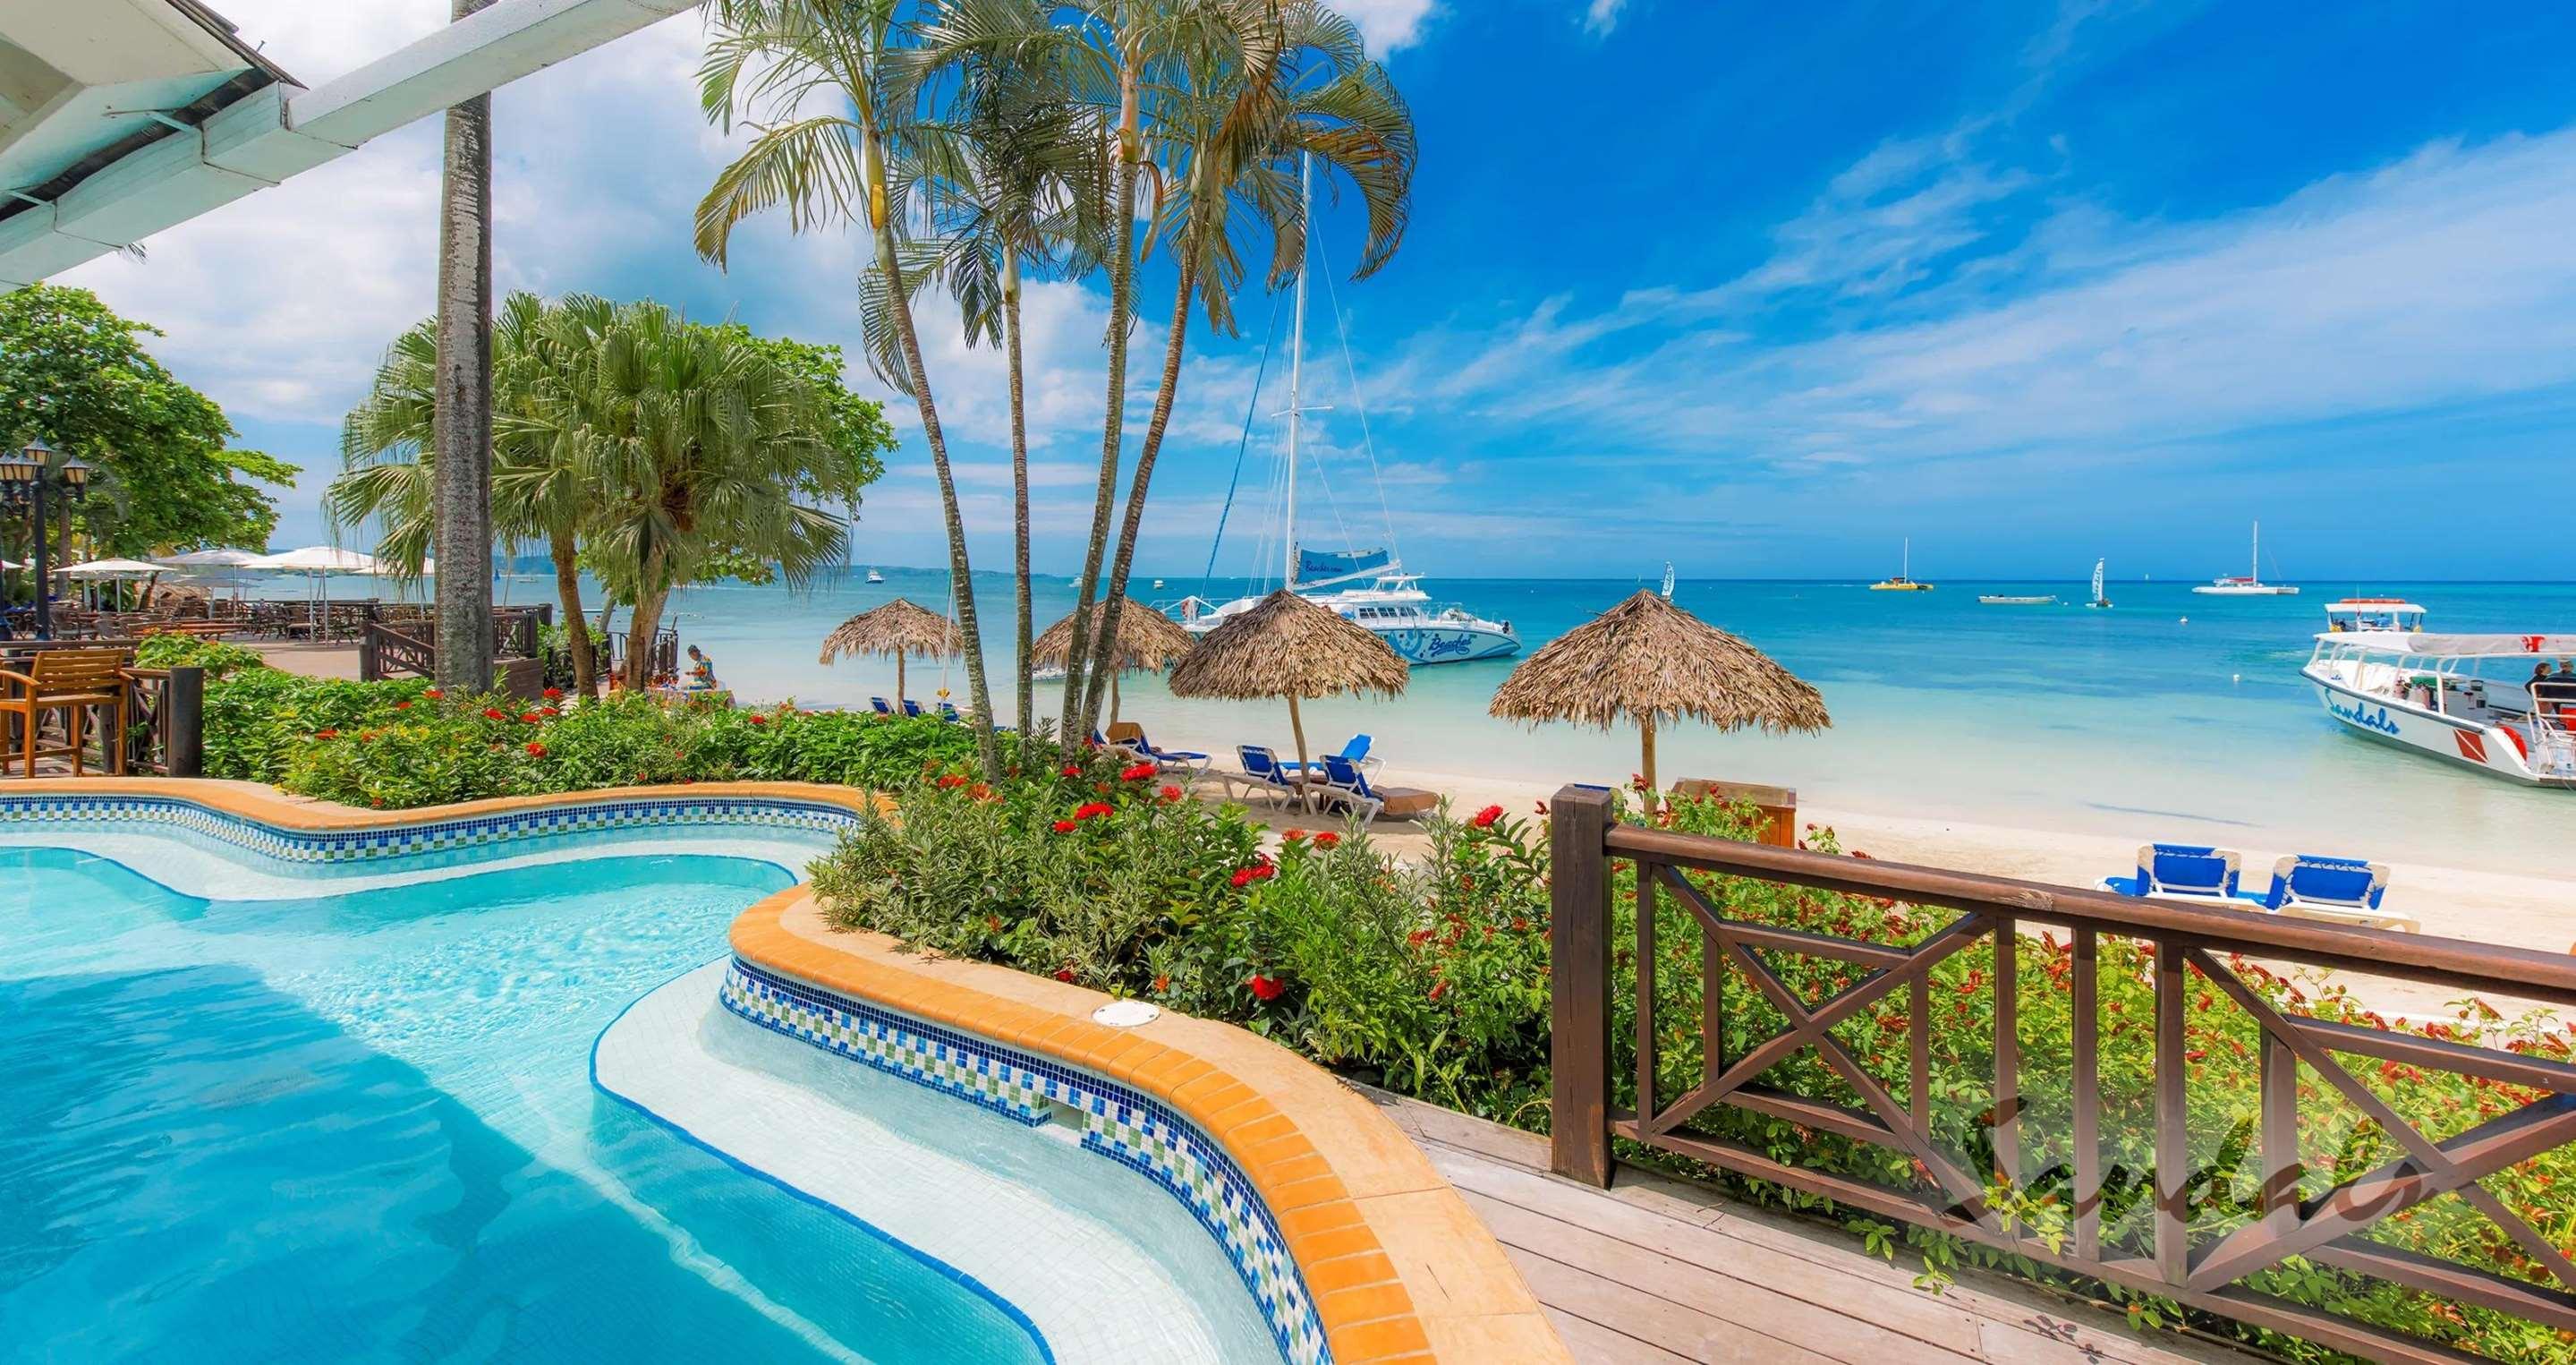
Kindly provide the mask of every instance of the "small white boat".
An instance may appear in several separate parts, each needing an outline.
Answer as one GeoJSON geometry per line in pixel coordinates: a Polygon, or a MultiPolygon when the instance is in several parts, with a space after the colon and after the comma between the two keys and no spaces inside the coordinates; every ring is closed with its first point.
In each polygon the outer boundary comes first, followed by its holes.
{"type": "Polygon", "coordinates": [[[2263,596],[2296,595],[2301,591],[2295,585],[2265,584],[2260,577],[2260,554],[2259,521],[2253,527],[2253,550],[2249,574],[2244,576],[2223,576],[2208,584],[2195,586],[2192,590],[2195,594],[2231,596],[2263,596]]]}
{"type": "Polygon", "coordinates": [[[1977,599],[1980,604],[1993,605],[2055,605],[2059,599],[2053,595],[2029,595],[1981,594],[1977,599]]]}
{"type": "Polygon", "coordinates": [[[2107,559],[2097,559],[2091,579],[2091,597],[2086,606],[2093,609],[2110,609],[2114,605],[2105,595],[2107,559]]]}
{"type": "Polygon", "coordinates": [[[1667,602],[1672,600],[1675,589],[1675,572],[1673,564],[1669,561],[1665,561],[1659,596],[1667,602]]]}
{"type": "Polygon", "coordinates": [[[870,567],[865,576],[865,582],[872,584],[880,584],[886,581],[883,575],[875,567],[870,567]]]}
{"type": "Polygon", "coordinates": [[[2431,634],[2420,631],[2425,609],[2409,602],[2358,598],[2329,607],[2330,630],[2317,635],[2315,649],[2303,672],[2332,719],[2357,732],[2528,786],[2576,790],[2576,675],[2559,680],[2533,675],[2533,667],[2576,657],[2576,634],[2431,634]],[[2396,622],[2394,628],[2356,626],[2364,620],[2396,622]]]}

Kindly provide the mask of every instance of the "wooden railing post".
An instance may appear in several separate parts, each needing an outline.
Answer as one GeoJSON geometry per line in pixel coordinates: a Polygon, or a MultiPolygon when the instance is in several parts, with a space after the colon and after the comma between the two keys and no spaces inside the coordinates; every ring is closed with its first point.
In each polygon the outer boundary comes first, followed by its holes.
{"type": "Polygon", "coordinates": [[[1551,805],[1551,845],[1552,1079],[1551,1168],[1558,1174],[1606,1189],[1611,1171],[1608,1124],[1610,1091],[1609,1026],[1611,883],[1605,845],[1613,796],[1607,788],[1571,784],[1559,790],[1551,805]]]}
{"type": "Polygon", "coordinates": [[[162,689],[161,705],[164,742],[163,764],[166,775],[176,778],[202,777],[204,740],[203,725],[204,670],[200,667],[171,667],[162,689]]]}
{"type": "Polygon", "coordinates": [[[379,628],[376,623],[370,622],[361,628],[359,647],[359,680],[363,682],[379,682],[383,676],[379,657],[379,628]]]}

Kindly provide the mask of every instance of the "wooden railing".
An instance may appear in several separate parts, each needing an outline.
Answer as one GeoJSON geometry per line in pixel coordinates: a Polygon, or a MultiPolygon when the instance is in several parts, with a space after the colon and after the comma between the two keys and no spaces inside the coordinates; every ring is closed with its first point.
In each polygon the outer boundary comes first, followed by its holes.
{"type": "Polygon", "coordinates": [[[2482,1183],[2576,1142],[2576,1073],[2559,1048],[2489,1047],[2302,1012],[2278,967],[2312,967],[2555,1006],[2576,1004],[2576,960],[2567,956],[1787,849],[1616,823],[1609,791],[1569,786],[1553,800],[1552,817],[1553,1168],[1599,1187],[1611,1182],[1613,1137],[2016,1253],[2034,1262],[2378,1360],[2459,1361],[2449,1347],[2246,1282],[2292,1258],[2566,1332],[2576,1332],[2576,1268],[2564,1253],[2571,1189],[2540,1227],[2482,1183]],[[2257,1071],[2251,1128],[2194,1163],[2195,1086],[2216,1095],[2207,1060],[2186,1047],[2186,1026],[2207,1031],[2212,1009],[2234,1009],[2257,1071]],[[2444,1195],[2463,1201],[2494,1229],[2485,1239],[2520,1275],[2442,1257],[2390,1227],[2444,1195]],[[1815,905],[1814,892],[1845,894],[1836,906],[1924,908],[1898,942],[1736,913],[1734,901],[1815,905]],[[2024,964],[2068,997],[2068,1038],[2051,1037],[2046,1106],[2024,1065],[2024,964]],[[2111,1014],[2123,1082],[2152,1087],[2130,1118],[2105,1117],[2105,995],[2113,985],[2129,1000],[2152,999],[2151,1021],[2111,1014]],[[2403,1113],[2380,1092],[2411,1073],[2462,1077],[2479,1098],[2469,1112],[2403,1113]],[[1951,1066],[1972,1057],[1976,1089],[1965,1117],[1933,1083],[1936,1018],[1986,1018],[1992,1025],[1939,1042],[1951,1066]],[[2364,1122],[2358,1161],[2302,1160],[2302,1124],[2329,1108],[2364,1122]],[[1885,1156],[1873,1169],[1914,1172],[1913,1180],[1868,1178],[1799,1157],[1809,1142],[1885,1156]],[[1657,1014],[1659,997],[1687,993],[1657,978],[1696,949],[1696,1007],[1678,1020],[1657,1014]],[[1614,981],[1634,972],[1634,1038],[1613,1038],[1614,981]],[[1620,862],[1634,867],[1634,933],[1614,931],[1620,862]],[[1789,1126],[1802,1142],[1756,1150],[1745,1123],[1789,1126]],[[2148,1169],[2105,1169],[2105,1143],[2147,1155],[2148,1169]],[[2033,1207],[2063,1211],[2067,1224],[2043,1230],[2033,1207]],[[1864,1062],[1855,1034],[1886,1040],[1864,1062]],[[1614,1051],[1632,1053],[1633,1073],[1614,1072],[1614,1051]]]}
{"type": "MultiPolygon", "coordinates": [[[[431,677],[436,675],[437,632],[434,616],[425,608],[389,609],[378,619],[367,620],[359,636],[359,669],[361,681],[376,681],[395,676],[431,677]]],[[[498,608],[492,621],[495,660],[514,684],[523,676],[533,676],[525,669],[506,671],[512,661],[534,661],[539,655],[539,629],[550,621],[551,607],[498,608]]]]}
{"type": "Polygon", "coordinates": [[[131,772],[151,772],[173,777],[202,776],[204,672],[200,667],[124,670],[128,686],[127,768],[131,772]]]}

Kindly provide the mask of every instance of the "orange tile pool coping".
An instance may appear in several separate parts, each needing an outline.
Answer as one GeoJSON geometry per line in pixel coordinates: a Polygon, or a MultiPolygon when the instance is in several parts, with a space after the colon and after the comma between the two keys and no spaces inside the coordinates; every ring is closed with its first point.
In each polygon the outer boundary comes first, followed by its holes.
{"type": "MultiPolygon", "coordinates": [[[[1312,1296],[1337,1365],[1373,1362],[1562,1362],[1571,1358],[1501,1246],[1413,1142],[1361,1095],[1292,1053],[1231,1025],[1169,1013],[1139,1028],[1113,1028],[1089,1019],[1108,995],[999,966],[909,954],[881,935],[832,931],[807,887],[799,884],[751,906],[731,928],[735,954],[761,968],[1010,1046],[1060,1059],[1155,1095],[1221,1143],[1270,1209],[1312,1296]]],[[[261,784],[190,779],[84,777],[20,780],[0,786],[0,796],[161,796],[288,830],[319,832],[392,828],[564,806],[625,801],[769,798],[834,804],[857,812],[877,808],[881,798],[845,787],[783,782],[702,783],[496,799],[395,811],[371,811],[293,797],[261,784]]]]}

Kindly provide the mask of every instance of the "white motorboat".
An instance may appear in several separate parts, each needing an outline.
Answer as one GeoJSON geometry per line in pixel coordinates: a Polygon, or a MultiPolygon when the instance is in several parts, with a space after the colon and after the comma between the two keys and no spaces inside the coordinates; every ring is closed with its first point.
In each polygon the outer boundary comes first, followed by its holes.
{"type": "Polygon", "coordinates": [[[2048,595],[1980,594],[1977,599],[1980,604],[1991,605],[2056,605],[2058,597],[2048,595]]]}
{"type": "Polygon", "coordinates": [[[2229,596],[2268,596],[2297,595],[2300,590],[2296,585],[2266,584],[2260,579],[2260,549],[2259,526],[2259,521],[2253,527],[2252,553],[2249,574],[2244,576],[2223,576],[2208,584],[2195,586],[2192,590],[2195,594],[2229,596]]]}
{"type": "MultiPolygon", "coordinates": [[[[1316,550],[1298,543],[1297,501],[1302,413],[1311,410],[1300,403],[1308,274],[1302,258],[1295,284],[1285,417],[1285,446],[1280,525],[1285,549],[1283,586],[1374,632],[1405,660],[1416,665],[1499,659],[1518,653],[1521,644],[1510,623],[1482,617],[1461,606],[1435,603],[1390,548],[1316,550]]],[[[1219,605],[1193,595],[1162,607],[1194,635],[1202,635],[1258,605],[1265,593],[1256,592],[1219,605]]],[[[1311,210],[1311,162],[1302,168],[1302,202],[1311,210]]],[[[1370,454],[1371,476],[1376,477],[1373,447],[1370,454]]]]}
{"type": "Polygon", "coordinates": [[[2576,673],[2558,673],[2576,653],[2576,634],[2438,634],[2422,632],[2423,607],[2393,599],[2354,599],[2329,607],[2330,630],[2317,635],[2315,650],[2302,672],[2333,719],[2351,730],[2525,785],[2576,790],[2576,673]],[[2393,627],[2356,623],[2399,622],[2393,627]]]}
{"type": "Polygon", "coordinates": [[[870,567],[865,576],[865,582],[872,584],[880,584],[886,581],[883,575],[875,567],[870,567]]]}

